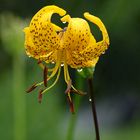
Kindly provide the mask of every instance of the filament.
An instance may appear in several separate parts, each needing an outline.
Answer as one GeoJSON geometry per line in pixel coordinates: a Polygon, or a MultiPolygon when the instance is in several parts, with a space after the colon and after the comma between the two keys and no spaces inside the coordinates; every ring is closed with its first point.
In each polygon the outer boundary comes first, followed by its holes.
{"type": "Polygon", "coordinates": [[[59,78],[61,70],[61,67],[59,67],[58,73],[56,79],[52,85],[44,90],[42,93],[43,94],[44,93],[53,87],[57,82],[59,78]]]}

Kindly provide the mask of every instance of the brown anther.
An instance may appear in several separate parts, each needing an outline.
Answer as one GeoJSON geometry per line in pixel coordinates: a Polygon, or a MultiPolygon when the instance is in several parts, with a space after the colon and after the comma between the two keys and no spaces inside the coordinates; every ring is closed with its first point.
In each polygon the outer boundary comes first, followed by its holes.
{"type": "Polygon", "coordinates": [[[42,63],[42,60],[38,60],[37,64],[38,64],[42,63]]]}
{"type": "Polygon", "coordinates": [[[44,70],[44,76],[43,74],[44,82],[44,86],[47,87],[47,79],[48,69],[45,65],[44,70]]]}
{"type": "Polygon", "coordinates": [[[36,84],[37,83],[33,84],[30,88],[25,91],[28,93],[29,93],[34,90],[37,86],[36,84]]]}
{"type": "Polygon", "coordinates": [[[41,103],[42,102],[42,98],[43,94],[41,93],[45,90],[40,90],[39,94],[38,95],[38,102],[41,103]]]}
{"type": "Polygon", "coordinates": [[[70,92],[72,92],[76,94],[81,95],[83,96],[87,94],[88,93],[83,92],[79,90],[72,90],[74,89],[70,90],[70,92]]]}
{"type": "Polygon", "coordinates": [[[41,61],[40,61],[39,60],[37,64],[38,64],[43,70],[45,66],[44,65],[41,61]]]}
{"type": "Polygon", "coordinates": [[[72,81],[70,79],[67,85],[67,89],[65,91],[66,94],[69,93],[72,85],[72,81]]]}
{"type": "Polygon", "coordinates": [[[69,97],[68,95],[67,98],[70,108],[70,111],[73,115],[75,112],[74,105],[72,101],[69,97]]]}

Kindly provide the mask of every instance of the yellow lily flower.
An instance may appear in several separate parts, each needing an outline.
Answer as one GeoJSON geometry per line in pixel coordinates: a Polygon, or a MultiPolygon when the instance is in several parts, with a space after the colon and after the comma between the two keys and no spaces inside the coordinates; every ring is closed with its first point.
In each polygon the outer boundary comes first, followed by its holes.
{"type": "Polygon", "coordinates": [[[44,81],[40,83],[33,85],[27,92],[31,91],[38,86],[43,84],[47,87],[47,81],[48,81],[57,74],[56,79],[53,84],[40,92],[39,97],[39,101],[42,97],[43,92],[44,93],[54,86],[58,80],[60,75],[61,67],[64,66],[64,77],[67,84],[67,88],[65,92],[66,93],[71,107],[71,111],[74,112],[71,96],[70,95],[71,91],[76,92],[74,93],[83,94],[75,89],[72,84],[68,69],[68,65],[69,66],[76,69],[88,67],[94,67],[99,60],[99,56],[105,52],[109,45],[109,39],[107,31],[104,25],[100,19],[88,13],[88,12],[84,13],[84,17],[91,22],[97,25],[102,32],[103,40],[97,42],[92,34],[88,23],[85,19],[79,18],[71,18],[70,15],[66,15],[66,11],[56,6],[52,5],[51,6],[47,6],[43,8],[35,14],[31,21],[29,27],[24,28],[25,36],[25,46],[27,55],[36,59],[39,61],[39,65],[44,69],[44,81]],[[67,22],[68,26],[63,29],[56,25],[51,22],[51,18],[53,13],[57,13],[62,17],[61,20],[63,23],[67,22]],[[42,62],[49,64],[50,62],[55,64],[54,68],[49,68],[42,64],[42,62]]]}

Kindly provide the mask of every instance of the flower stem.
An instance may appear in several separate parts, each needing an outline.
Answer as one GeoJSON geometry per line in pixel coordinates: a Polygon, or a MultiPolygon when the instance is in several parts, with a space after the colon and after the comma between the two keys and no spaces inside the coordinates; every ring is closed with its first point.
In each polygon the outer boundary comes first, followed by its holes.
{"type": "Polygon", "coordinates": [[[91,104],[93,116],[93,119],[95,126],[96,140],[100,140],[99,129],[97,116],[95,104],[95,100],[93,96],[93,78],[88,78],[89,92],[89,100],[91,104]]]}

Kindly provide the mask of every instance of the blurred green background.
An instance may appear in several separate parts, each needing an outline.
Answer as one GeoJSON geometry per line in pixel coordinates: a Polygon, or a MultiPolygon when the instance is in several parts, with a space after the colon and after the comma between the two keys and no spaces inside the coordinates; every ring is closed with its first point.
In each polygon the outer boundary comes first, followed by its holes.
{"type": "MultiPolygon", "coordinates": [[[[125,0],[119,0],[115,1],[111,0],[33,0],[0,0],[0,80],[0,140],[66,140],[71,116],[64,93],[66,86],[63,80],[63,75],[61,72],[61,78],[55,87],[46,94],[45,95],[41,104],[38,104],[37,98],[38,94],[36,89],[32,94],[28,95],[25,92],[27,88],[34,82],[42,80],[42,71],[38,66],[35,60],[26,56],[24,48],[24,34],[21,30],[28,25],[30,20],[35,13],[44,6],[53,4],[63,8],[73,17],[83,17],[83,12],[87,11],[101,18],[108,30],[111,44],[105,55],[102,55],[96,67],[94,79],[94,95],[96,100],[98,117],[100,126],[101,140],[140,140],[140,73],[140,47],[139,43],[140,37],[140,0],[135,0],[131,1],[125,0]]],[[[88,96],[77,98],[81,101],[80,106],[76,112],[77,120],[75,126],[73,140],[93,140],[95,136],[93,129],[93,125],[91,109],[88,100],[88,96]]],[[[87,84],[86,80],[81,78],[75,70],[71,70],[71,76],[76,87],[87,92],[87,84]]],[[[90,24],[94,35],[95,35],[97,40],[101,40],[101,34],[96,26],[90,24]]],[[[54,16],[53,20],[56,22],[59,20],[59,16],[54,16]]]]}

